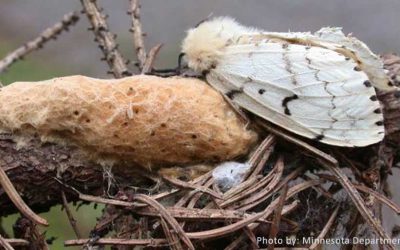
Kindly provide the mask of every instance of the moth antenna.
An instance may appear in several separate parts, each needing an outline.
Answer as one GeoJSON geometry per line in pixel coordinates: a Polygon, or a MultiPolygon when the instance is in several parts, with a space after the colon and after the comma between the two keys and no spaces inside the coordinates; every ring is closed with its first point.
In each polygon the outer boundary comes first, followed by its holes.
{"type": "Polygon", "coordinates": [[[213,15],[213,13],[210,13],[206,18],[197,23],[194,27],[195,28],[196,28],[203,23],[209,20],[210,20],[213,15]]]}
{"type": "Polygon", "coordinates": [[[145,75],[153,75],[157,76],[162,77],[176,76],[180,74],[177,72],[177,68],[170,68],[168,69],[153,69],[149,72],[145,73],[145,75]]]}
{"type": "Polygon", "coordinates": [[[180,75],[183,70],[183,69],[188,68],[186,64],[185,66],[182,61],[183,61],[183,57],[186,55],[183,52],[179,54],[178,59],[178,63],[177,67],[170,69],[153,69],[151,73],[149,74],[154,75],[160,75],[165,76],[165,74],[169,74],[167,75],[170,76],[180,75]]]}

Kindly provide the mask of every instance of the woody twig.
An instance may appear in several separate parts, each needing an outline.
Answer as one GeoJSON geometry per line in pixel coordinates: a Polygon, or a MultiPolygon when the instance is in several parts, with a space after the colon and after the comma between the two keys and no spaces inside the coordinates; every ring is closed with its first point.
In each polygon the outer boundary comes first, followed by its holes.
{"type": "Polygon", "coordinates": [[[1,163],[0,164],[0,185],[7,194],[10,199],[13,203],[19,210],[21,213],[32,221],[40,225],[48,226],[48,222],[47,221],[36,214],[30,209],[22,199],[21,197],[6,174],[1,163]]]}
{"type": "Polygon", "coordinates": [[[143,39],[143,35],[142,26],[140,19],[140,8],[139,1],[137,0],[130,0],[130,11],[127,13],[131,15],[132,28],[129,30],[132,32],[133,38],[133,42],[137,57],[138,61],[137,66],[141,72],[145,64],[147,57],[146,51],[143,39]]]}
{"type": "Polygon", "coordinates": [[[114,75],[115,78],[120,78],[131,75],[127,67],[127,61],[123,57],[119,51],[115,39],[116,36],[110,32],[106,20],[107,16],[101,13],[101,9],[98,8],[96,1],[92,0],[81,0],[84,10],[92,26],[90,29],[93,30],[95,37],[95,41],[99,43],[99,47],[102,51],[104,55],[103,59],[107,62],[111,70],[110,69],[109,73],[114,75]]]}
{"type": "Polygon", "coordinates": [[[76,23],[79,19],[77,12],[72,12],[65,15],[64,16],[61,21],[43,31],[38,37],[28,42],[14,51],[8,54],[5,58],[0,61],[0,73],[2,73],[9,67],[14,63],[33,51],[37,50],[42,48],[44,44],[52,39],[56,39],[62,31],[68,31],[70,27],[76,23]]]}

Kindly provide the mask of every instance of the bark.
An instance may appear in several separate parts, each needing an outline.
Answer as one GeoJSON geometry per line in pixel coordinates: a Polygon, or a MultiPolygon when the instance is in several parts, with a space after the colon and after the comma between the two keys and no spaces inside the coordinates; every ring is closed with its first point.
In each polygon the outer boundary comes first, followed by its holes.
{"type": "MultiPolygon", "coordinates": [[[[11,135],[4,134],[0,134],[0,165],[5,171],[17,190],[28,205],[37,212],[41,212],[48,211],[51,206],[58,204],[62,204],[61,190],[65,190],[68,201],[77,201],[77,195],[60,182],[75,188],[85,194],[98,195],[104,195],[104,190],[108,190],[108,180],[104,176],[104,171],[101,165],[86,160],[78,148],[47,143],[41,143],[38,139],[34,139],[22,148],[18,148],[11,135]]],[[[147,181],[136,173],[124,167],[116,166],[113,169],[115,181],[122,186],[126,184],[134,185],[134,182],[147,181]]],[[[11,214],[17,212],[16,209],[2,189],[0,187],[0,216],[11,214]]]]}

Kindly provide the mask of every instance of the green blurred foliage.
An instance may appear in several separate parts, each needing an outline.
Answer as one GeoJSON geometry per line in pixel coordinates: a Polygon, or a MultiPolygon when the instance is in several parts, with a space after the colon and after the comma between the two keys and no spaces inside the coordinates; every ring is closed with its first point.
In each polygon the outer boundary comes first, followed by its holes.
{"type": "MultiPolygon", "coordinates": [[[[51,63],[40,61],[33,59],[28,55],[26,59],[20,60],[9,67],[6,72],[0,74],[0,81],[5,85],[9,84],[16,81],[34,81],[43,80],[63,75],[65,72],[59,67],[51,63]]],[[[0,41],[0,58],[2,58],[14,49],[9,43],[4,41],[0,41]]]]}

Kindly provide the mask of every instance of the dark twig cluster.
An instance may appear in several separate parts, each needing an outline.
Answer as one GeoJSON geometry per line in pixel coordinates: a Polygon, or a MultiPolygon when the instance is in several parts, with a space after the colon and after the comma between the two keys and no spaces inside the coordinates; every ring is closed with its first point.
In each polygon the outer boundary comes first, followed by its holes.
{"type": "Polygon", "coordinates": [[[79,19],[77,12],[72,12],[65,15],[62,20],[51,27],[45,30],[36,38],[28,42],[23,46],[8,54],[5,58],[0,61],[0,73],[4,72],[7,68],[15,62],[24,58],[24,56],[38,49],[42,48],[44,44],[52,39],[56,39],[62,31],[68,31],[70,26],[74,25],[79,19]]]}
{"type": "MultiPolygon", "coordinates": [[[[245,180],[239,185],[223,193],[219,189],[215,184],[210,173],[203,175],[192,181],[186,182],[168,177],[164,178],[168,184],[176,188],[152,195],[136,194],[125,194],[119,197],[132,197],[132,201],[128,201],[84,195],[77,191],[81,200],[96,202],[124,208],[116,214],[128,211],[136,215],[146,219],[147,226],[136,224],[131,235],[136,236],[127,240],[112,238],[100,238],[93,243],[103,245],[160,246],[168,245],[172,249],[192,249],[211,241],[213,246],[223,246],[227,249],[235,249],[248,241],[250,245],[257,246],[255,237],[259,234],[259,230],[269,230],[269,237],[278,237],[285,233],[294,233],[298,232],[300,225],[290,218],[311,208],[306,207],[299,194],[305,192],[309,194],[316,191],[325,194],[320,202],[335,204],[332,209],[320,215],[327,220],[318,228],[314,228],[318,233],[318,238],[324,238],[335,226],[334,222],[343,205],[332,197],[342,189],[326,190],[323,186],[328,183],[334,184],[344,182],[340,179],[345,178],[341,173],[337,174],[338,169],[331,171],[334,175],[318,174],[311,176],[307,175],[305,167],[290,168],[283,154],[275,150],[276,138],[270,134],[260,145],[248,162],[252,166],[245,180]],[[144,239],[136,238],[144,227],[148,229],[147,235],[152,235],[152,239],[144,239]],[[265,174],[267,162],[275,162],[273,167],[265,174]],[[221,237],[231,239],[223,243],[217,239],[221,237]],[[287,229],[282,233],[282,227],[287,229]],[[311,186],[315,190],[308,190],[311,186]],[[167,201],[176,201],[171,204],[167,201]],[[233,240],[235,233],[237,238],[233,240]]],[[[364,185],[351,183],[351,188],[347,188],[347,192],[357,193],[356,188],[366,194],[371,194],[380,202],[393,209],[396,213],[400,212],[400,207],[381,194],[364,185]]],[[[68,246],[85,244],[91,239],[79,239],[64,242],[68,246]]],[[[110,226],[122,215],[120,214],[104,222],[110,226]]],[[[371,226],[379,233],[380,225],[374,218],[371,226]]],[[[360,214],[365,213],[365,208],[360,208],[360,214]]],[[[317,248],[316,242],[308,247],[317,248]]],[[[309,206],[321,206],[321,204],[314,203],[309,206]]],[[[361,203],[365,206],[364,199],[361,203]]]]}
{"type": "MultiPolygon", "coordinates": [[[[28,241],[29,243],[29,249],[41,249],[46,250],[50,249],[47,242],[45,235],[45,233],[40,232],[40,231],[37,225],[33,222],[26,218],[20,217],[22,218],[17,219],[16,223],[13,226],[14,236],[28,241]]],[[[51,240],[48,241],[51,242],[51,240]]]]}
{"type": "Polygon", "coordinates": [[[10,199],[22,214],[36,223],[40,225],[48,226],[48,222],[44,219],[39,216],[32,211],[29,206],[26,205],[8,177],[4,170],[3,161],[0,161],[0,185],[7,194],[10,199]]]}

